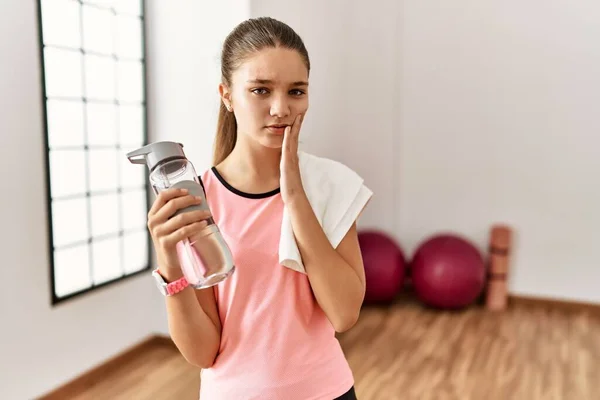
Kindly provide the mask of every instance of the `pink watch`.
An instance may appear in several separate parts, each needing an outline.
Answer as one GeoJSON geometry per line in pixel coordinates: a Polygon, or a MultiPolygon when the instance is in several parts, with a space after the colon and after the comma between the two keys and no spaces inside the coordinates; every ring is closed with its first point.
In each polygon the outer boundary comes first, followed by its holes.
{"type": "Polygon", "coordinates": [[[185,277],[182,277],[172,282],[167,283],[162,276],[157,267],[152,273],[152,275],[155,279],[156,284],[160,292],[165,296],[171,296],[176,294],[180,292],[190,285],[185,277]]]}

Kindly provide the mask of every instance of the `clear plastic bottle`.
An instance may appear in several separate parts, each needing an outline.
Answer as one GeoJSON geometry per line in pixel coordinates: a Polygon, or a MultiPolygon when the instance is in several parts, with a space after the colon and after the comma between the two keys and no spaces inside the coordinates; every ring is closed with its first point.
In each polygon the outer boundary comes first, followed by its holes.
{"type": "MultiPolygon", "coordinates": [[[[149,179],[155,195],[169,188],[186,188],[192,196],[201,196],[203,200],[200,205],[195,205],[181,209],[174,215],[200,209],[209,209],[204,190],[193,165],[186,157],[183,151],[183,144],[163,141],[152,143],[127,154],[128,159],[135,164],[146,164],[150,172],[149,179]]],[[[191,285],[198,289],[210,287],[224,280],[235,271],[232,254],[219,229],[212,217],[207,220],[208,226],[200,232],[192,237],[187,238],[177,244],[177,250],[183,274],[191,285]]]]}

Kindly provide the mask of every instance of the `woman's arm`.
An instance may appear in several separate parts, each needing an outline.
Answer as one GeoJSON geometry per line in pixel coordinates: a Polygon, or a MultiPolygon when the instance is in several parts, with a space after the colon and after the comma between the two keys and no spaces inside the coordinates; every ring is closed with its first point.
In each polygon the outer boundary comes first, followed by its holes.
{"type": "Polygon", "coordinates": [[[351,328],[357,322],[365,292],[365,273],[357,235],[356,224],[353,225],[335,250],[332,246],[319,223],[305,194],[301,191],[294,196],[287,204],[290,213],[293,230],[309,280],[317,301],[338,333],[351,328]]]}
{"type": "MultiPolygon", "coordinates": [[[[188,287],[181,292],[166,298],[169,330],[172,338],[178,348],[187,361],[202,368],[207,368],[212,365],[219,349],[221,328],[213,288],[195,291],[192,287],[188,287]]],[[[211,214],[206,211],[194,211],[174,216],[176,211],[191,205],[199,204],[202,200],[190,195],[185,191],[177,189],[169,189],[160,193],[155,200],[148,214],[148,228],[151,234],[161,275],[169,282],[175,281],[183,276],[176,249],[177,243],[186,237],[190,237],[205,228],[207,224],[206,220],[211,214]]]]}
{"type": "MultiPolygon", "coordinates": [[[[213,287],[195,291],[191,286],[174,295],[166,298],[169,331],[172,339],[183,356],[189,363],[201,368],[208,368],[212,366],[220,348],[221,327],[213,287]]],[[[170,281],[175,280],[178,276],[165,276],[170,281]]]]}
{"type": "Polygon", "coordinates": [[[299,166],[298,147],[298,139],[304,115],[297,115],[292,126],[287,127],[284,134],[280,167],[281,194],[284,202],[289,209],[292,227],[311,286],[316,299],[337,332],[343,332],[351,328],[357,321],[365,292],[365,276],[355,223],[335,250],[330,243],[312,209],[303,187],[299,166]]]}

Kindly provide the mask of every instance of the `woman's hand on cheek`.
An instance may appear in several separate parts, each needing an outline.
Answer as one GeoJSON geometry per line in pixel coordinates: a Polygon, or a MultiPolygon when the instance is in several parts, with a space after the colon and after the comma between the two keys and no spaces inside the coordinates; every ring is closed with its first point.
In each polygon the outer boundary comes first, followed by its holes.
{"type": "Polygon", "coordinates": [[[304,189],[302,184],[299,166],[298,149],[298,140],[302,123],[304,116],[303,114],[299,114],[294,121],[293,125],[285,128],[280,166],[280,182],[281,192],[284,203],[288,204],[301,196],[305,196],[304,189]]]}

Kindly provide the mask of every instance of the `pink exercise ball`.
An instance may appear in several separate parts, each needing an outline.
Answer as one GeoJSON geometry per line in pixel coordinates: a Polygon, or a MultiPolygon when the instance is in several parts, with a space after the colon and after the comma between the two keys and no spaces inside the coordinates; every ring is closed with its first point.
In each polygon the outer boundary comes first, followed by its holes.
{"type": "Polygon", "coordinates": [[[358,237],[365,269],[366,289],[364,303],[388,303],[393,301],[403,286],[405,274],[405,259],[404,254],[398,244],[386,234],[376,231],[359,232],[358,237]]]}
{"type": "Polygon", "coordinates": [[[416,295],[425,304],[432,307],[446,309],[457,309],[466,307],[475,301],[484,289],[486,276],[484,260],[477,248],[466,240],[456,235],[448,234],[440,234],[430,238],[421,244],[416,251],[411,264],[412,280],[416,295]]]}

